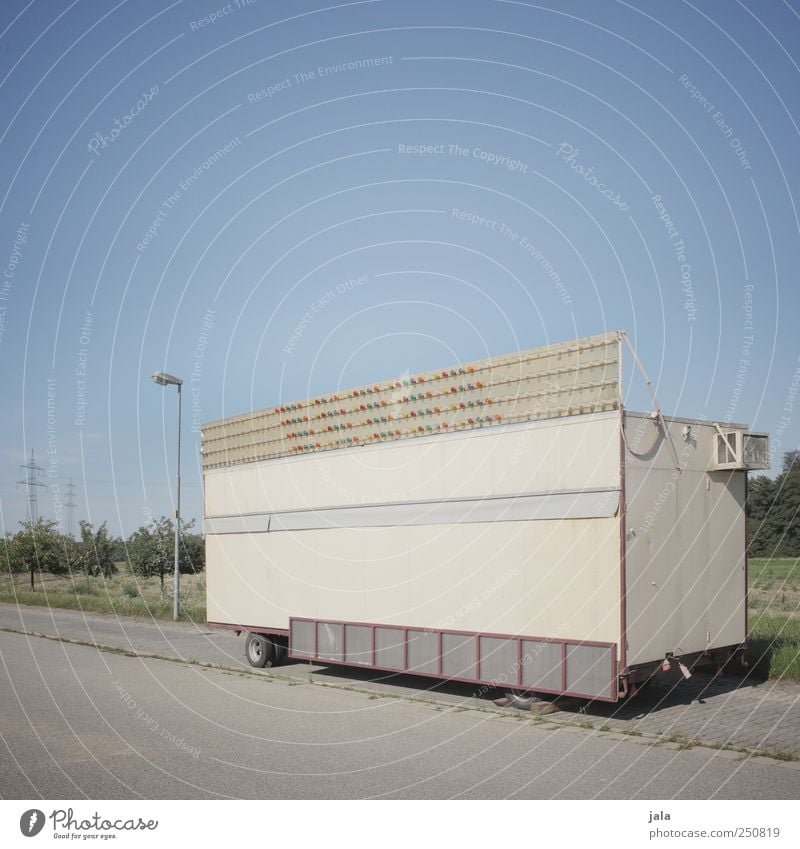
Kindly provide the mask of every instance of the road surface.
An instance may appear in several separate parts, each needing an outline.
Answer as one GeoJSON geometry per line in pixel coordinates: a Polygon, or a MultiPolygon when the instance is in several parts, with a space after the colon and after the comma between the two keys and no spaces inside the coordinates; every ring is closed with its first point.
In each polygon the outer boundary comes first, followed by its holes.
{"type": "Polygon", "coordinates": [[[699,746],[685,749],[649,738],[579,726],[598,719],[579,714],[555,723],[513,710],[502,711],[458,687],[431,694],[418,679],[371,681],[365,676],[329,675],[315,667],[294,664],[282,677],[240,666],[242,640],[198,627],[103,617],[3,605],[0,616],[0,756],[0,795],[4,798],[474,798],[580,798],[653,799],[758,798],[797,799],[800,792],[800,764],[699,746]],[[81,629],[102,648],[75,643],[81,629]],[[214,668],[195,661],[219,663],[229,668],[214,668]]]}

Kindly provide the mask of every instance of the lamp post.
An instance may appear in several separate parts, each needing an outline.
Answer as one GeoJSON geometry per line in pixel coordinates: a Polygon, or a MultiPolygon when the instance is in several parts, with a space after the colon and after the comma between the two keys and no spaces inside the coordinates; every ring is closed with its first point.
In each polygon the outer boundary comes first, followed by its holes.
{"type": "Polygon", "coordinates": [[[177,485],[175,519],[174,577],[173,620],[177,622],[179,615],[179,544],[180,522],[180,464],[181,416],[181,394],[182,380],[168,373],[157,371],[152,376],[153,381],[162,386],[175,385],[177,389],[177,464],[176,469],[177,485]]]}

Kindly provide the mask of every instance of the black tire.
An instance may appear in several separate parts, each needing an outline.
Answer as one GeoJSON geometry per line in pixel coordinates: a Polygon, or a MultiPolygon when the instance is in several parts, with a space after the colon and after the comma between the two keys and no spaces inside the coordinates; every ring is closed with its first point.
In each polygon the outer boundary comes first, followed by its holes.
{"type": "Polygon", "coordinates": [[[262,668],[273,665],[275,657],[275,649],[273,644],[270,640],[263,636],[258,634],[251,633],[247,635],[246,646],[246,656],[249,663],[252,667],[258,668],[262,668]]]}
{"type": "Polygon", "coordinates": [[[288,656],[288,642],[287,638],[275,637],[270,638],[274,648],[274,655],[273,666],[279,666],[285,664],[288,656]]]}

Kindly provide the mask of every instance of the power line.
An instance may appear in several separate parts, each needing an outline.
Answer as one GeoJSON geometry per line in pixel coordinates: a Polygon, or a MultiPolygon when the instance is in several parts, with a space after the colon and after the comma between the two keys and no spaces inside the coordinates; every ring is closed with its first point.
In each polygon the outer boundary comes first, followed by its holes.
{"type": "Polygon", "coordinates": [[[27,498],[27,506],[26,517],[28,522],[34,523],[39,519],[38,506],[38,494],[37,487],[42,487],[46,489],[45,484],[38,480],[42,473],[43,475],[44,469],[35,463],[35,456],[32,448],[30,461],[26,464],[20,466],[20,472],[25,476],[24,480],[17,481],[17,487],[21,486],[26,486],[28,491],[27,498]]]}

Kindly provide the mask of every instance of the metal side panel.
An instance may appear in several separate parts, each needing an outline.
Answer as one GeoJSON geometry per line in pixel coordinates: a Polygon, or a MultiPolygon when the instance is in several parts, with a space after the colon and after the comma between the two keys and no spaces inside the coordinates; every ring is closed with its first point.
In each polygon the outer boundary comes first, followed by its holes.
{"type": "Polygon", "coordinates": [[[347,663],[351,663],[371,666],[373,662],[372,647],[372,629],[366,626],[346,624],[345,627],[345,655],[347,663]]]}
{"type": "Polygon", "coordinates": [[[403,670],[405,666],[405,635],[403,629],[380,627],[375,627],[375,656],[374,667],[392,670],[403,670]]]}
{"type": "Polygon", "coordinates": [[[303,620],[291,620],[290,631],[290,638],[293,654],[298,657],[307,657],[311,658],[316,656],[315,643],[315,623],[303,620]]]}
{"type": "Polygon", "coordinates": [[[616,644],[552,638],[472,633],[446,630],[394,627],[372,624],[292,618],[290,622],[289,657],[314,660],[324,663],[356,664],[376,669],[546,693],[569,695],[606,701],[616,701],[618,694],[616,662],[616,644]]]}
{"type": "Polygon", "coordinates": [[[519,644],[517,640],[485,636],[479,636],[480,652],[480,678],[500,684],[516,685],[518,681],[519,659],[519,644]]]}
{"type": "Polygon", "coordinates": [[[442,676],[449,678],[455,678],[473,680],[477,678],[476,660],[477,656],[477,637],[473,635],[455,634],[443,632],[442,637],[442,676]]]}
{"type": "Polygon", "coordinates": [[[522,640],[522,685],[535,689],[549,690],[556,690],[562,687],[563,646],[559,642],[522,640]]]}
{"type": "Polygon", "coordinates": [[[317,657],[321,659],[336,661],[344,661],[344,625],[337,623],[317,622],[317,657]]]}
{"type": "Polygon", "coordinates": [[[566,680],[565,689],[582,695],[610,698],[611,673],[614,662],[614,652],[612,646],[576,645],[567,644],[565,662],[566,670],[566,680]]]}
{"type": "Polygon", "coordinates": [[[439,659],[438,634],[430,631],[408,629],[407,634],[407,671],[417,674],[437,674],[439,669],[439,659]]]}
{"type": "Polygon", "coordinates": [[[205,520],[204,531],[209,534],[263,533],[285,531],[299,531],[328,528],[347,528],[513,521],[606,518],[616,515],[619,504],[620,489],[542,493],[486,498],[471,498],[328,508],[230,516],[209,517],[205,520]]]}

